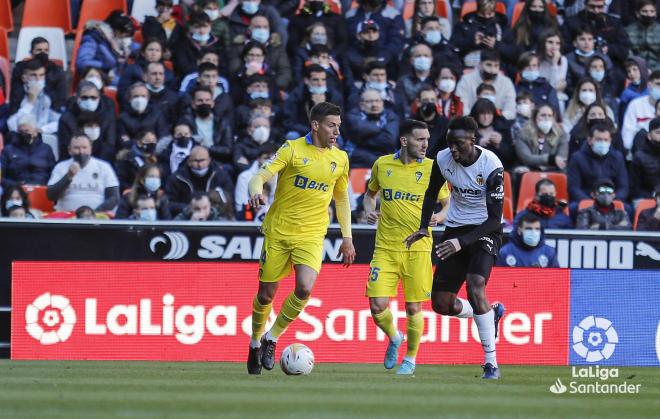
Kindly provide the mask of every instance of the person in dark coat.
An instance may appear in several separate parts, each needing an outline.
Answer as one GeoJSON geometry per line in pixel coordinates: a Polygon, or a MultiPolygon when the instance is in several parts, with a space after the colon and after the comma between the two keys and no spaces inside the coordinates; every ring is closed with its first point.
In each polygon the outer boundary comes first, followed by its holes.
{"type": "Polygon", "coordinates": [[[360,80],[364,71],[369,63],[375,61],[385,64],[386,66],[391,62],[393,57],[388,49],[381,43],[381,33],[379,25],[375,21],[370,19],[360,23],[357,27],[357,40],[349,44],[349,46],[342,58],[344,62],[344,67],[351,73],[351,77],[355,80],[360,80]]]}
{"type": "Polygon", "coordinates": [[[213,111],[217,117],[227,119],[231,121],[234,119],[234,108],[232,99],[230,95],[225,89],[222,84],[217,81],[220,79],[218,67],[212,63],[208,62],[204,62],[199,65],[198,70],[199,75],[196,81],[191,82],[190,89],[180,98],[179,109],[184,111],[189,108],[192,102],[192,92],[199,86],[212,89],[214,102],[213,111]]]}
{"type": "Polygon", "coordinates": [[[660,186],[660,116],[650,121],[649,130],[645,139],[634,153],[630,172],[631,198],[635,199],[652,197],[654,190],[660,186]]]}
{"type": "Polygon", "coordinates": [[[253,163],[262,153],[265,148],[269,145],[275,150],[277,149],[277,139],[273,136],[269,119],[262,115],[255,115],[250,121],[247,130],[247,136],[243,136],[235,143],[233,151],[233,161],[235,169],[235,173],[240,173],[249,168],[253,163]]]}
{"type": "Polygon", "coordinates": [[[405,26],[402,17],[399,12],[384,0],[358,0],[358,8],[352,8],[345,13],[346,23],[348,31],[349,42],[355,45],[359,39],[358,34],[363,31],[364,21],[371,21],[375,22],[380,32],[380,36],[376,41],[379,46],[385,49],[388,62],[395,59],[404,48],[405,26]]]}
{"type": "Polygon", "coordinates": [[[408,64],[410,53],[415,46],[421,44],[427,45],[432,50],[433,62],[437,65],[451,65],[458,69],[462,69],[463,65],[460,56],[460,50],[456,47],[446,38],[442,35],[440,18],[436,16],[428,16],[421,19],[421,29],[412,40],[408,48],[404,52],[400,62],[399,75],[406,74],[412,70],[412,66],[408,64]]]}
{"type": "Polygon", "coordinates": [[[158,62],[147,63],[144,75],[144,79],[146,86],[150,93],[149,98],[149,104],[156,109],[160,109],[166,120],[171,121],[176,120],[178,107],[180,102],[180,97],[179,92],[170,88],[165,82],[166,78],[165,67],[162,63],[158,62]]]}
{"type": "Polygon", "coordinates": [[[135,176],[134,182],[129,190],[122,190],[122,197],[114,218],[121,219],[126,219],[131,217],[136,211],[140,197],[148,196],[154,199],[155,203],[157,220],[170,220],[172,217],[168,198],[162,186],[163,172],[161,167],[156,164],[148,163],[141,166],[138,170],[135,176]]]}
{"type": "Polygon", "coordinates": [[[411,114],[413,118],[427,123],[430,135],[430,141],[428,146],[427,157],[434,159],[438,152],[447,147],[446,139],[446,135],[449,119],[443,115],[442,106],[434,87],[430,85],[424,85],[419,90],[416,97],[411,106],[411,114]]]}
{"type": "Polygon", "coordinates": [[[494,103],[490,99],[478,98],[471,110],[470,115],[477,123],[479,128],[477,132],[476,144],[491,151],[496,154],[502,163],[505,169],[509,169],[513,167],[516,159],[516,155],[512,140],[508,122],[503,116],[499,115],[494,103]]]}
{"type": "Polygon", "coordinates": [[[195,146],[186,160],[175,173],[170,176],[166,184],[165,190],[170,202],[170,206],[173,216],[182,211],[190,202],[192,195],[196,192],[216,192],[221,200],[228,197],[232,198],[234,186],[230,176],[222,167],[216,164],[212,163],[209,152],[204,146],[195,146]]]}
{"type": "Polygon", "coordinates": [[[287,49],[290,56],[293,56],[295,51],[301,44],[303,35],[309,26],[319,22],[323,24],[326,29],[326,44],[331,44],[339,51],[344,51],[348,43],[348,38],[344,17],[331,11],[330,6],[323,0],[305,0],[303,8],[289,20],[288,29],[288,36],[289,34],[287,49]]]}
{"type": "Polygon", "coordinates": [[[51,99],[51,108],[57,112],[62,112],[67,95],[66,86],[66,76],[61,63],[57,63],[49,59],[49,41],[42,37],[36,37],[31,42],[30,57],[15,63],[11,76],[11,84],[9,106],[9,113],[12,114],[17,111],[26,93],[24,88],[23,73],[25,65],[30,59],[37,58],[46,64],[46,79],[44,91],[47,96],[51,99]]]}
{"type": "Polygon", "coordinates": [[[531,93],[534,103],[538,106],[546,103],[550,105],[556,115],[560,115],[560,108],[556,90],[550,84],[545,78],[540,76],[539,71],[539,59],[535,52],[525,52],[519,58],[517,66],[521,77],[516,86],[516,90],[519,94],[522,91],[527,91],[531,93]]]}
{"type": "Polygon", "coordinates": [[[656,203],[655,207],[649,208],[641,211],[637,224],[636,231],[651,231],[656,232],[660,231],[660,184],[655,188],[653,196],[656,203]]]}
{"type": "Polygon", "coordinates": [[[609,179],[605,178],[595,182],[590,196],[594,200],[593,205],[579,211],[577,215],[575,228],[583,230],[632,230],[632,224],[625,210],[617,208],[614,203],[615,195],[615,184],[609,179]]]}
{"type": "Polygon", "coordinates": [[[229,23],[230,31],[232,39],[239,35],[243,35],[247,32],[250,20],[256,15],[263,15],[268,19],[271,30],[279,34],[285,46],[288,38],[285,24],[276,8],[259,0],[240,0],[238,5],[234,9],[227,19],[229,23]]]}
{"type": "Polygon", "coordinates": [[[513,225],[519,225],[520,219],[526,214],[531,213],[538,217],[544,229],[573,229],[573,224],[571,218],[563,212],[567,205],[566,202],[557,200],[557,196],[556,187],[552,180],[546,178],[538,181],[535,186],[535,198],[528,204],[526,208],[517,213],[513,221],[513,225]]]}
{"type": "Polygon", "coordinates": [[[51,147],[43,142],[37,128],[36,119],[30,114],[20,117],[18,123],[18,132],[9,132],[7,144],[3,149],[0,158],[0,166],[2,170],[2,187],[6,188],[19,184],[25,184],[46,185],[55,164],[55,160],[51,147]]]}
{"type": "Polygon", "coordinates": [[[83,130],[92,141],[92,156],[113,163],[117,145],[117,135],[116,120],[114,104],[111,99],[100,94],[100,91],[93,83],[83,80],[78,85],[76,96],[70,99],[66,110],[61,116],[58,129],[59,159],[64,160],[69,157],[68,148],[71,139],[76,132],[83,130]]]}
{"type": "Polygon", "coordinates": [[[379,91],[387,109],[391,111],[400,118],[403,118],[406,113],[405,106],[405,99],[401,91],[395,89],[395,84],[389,81],[388,73],[385,64],[379,61],[370,61],[365,67],[362,74],[363,86],[359,89],[352,89],[347,101],[347,107],[351,109],[359,107],[360,98],[363,92],[368,89],[373,89],[379,91]]]}
{"type": "Polygon", "coordinates": [[[360,98],[359,107],[349,111],[346,117],[346,133],[351,142],[352,152],[350,156],[350,166],[356,168],[370,168],[379,157],[394,152],[397,146],[400,120],[395,113],[385,107],[384,103],[379,91],[372,89],[363,90],[360,98]]]}
{"type": "Polygon", "coordinates": [[[147,130],[138,133],[135,138],[135,142],[130,149],[125,149],[121,150],[117,153],[115,165],[115,171],[119,182],[120,192],[131,187],[136,179],[136,176],[140,168],[146,164],[157,164],[157,157],[155,152],[157,140],[154,130],[147,130]]]}
{"type": "Polygon", "coordinates": [[[343,105],[343,98],[339,92],[333,89],[328,88],[326,80],[326,72],[321,66],[313,64],[305,68],[305,72],[304,83],[292,90],[284,105],[284,126],[287,130],[286,139],[295,139],[300,137],[306,133],[309,129],[309,112],[315,104],[323,102],[329,102],[342,107],[343,105]]]}
{"type": "Polygon", "coordinates": [[[186,36],[186,29],[172,16],[173,0],[156,0],[156,6],[157,16],[146,16],[142,28],[142,34],[144,39],[157,38],[170,50],[180,41],[180,39],[186,36]]]}
{"type": "Polygon", "coordinates": [[[179,38],[176,44],[172,45],[172,60],[175,73],[180,79],[195,71],[198,61],[204,52],[211,49],[215,49],[220,56],[221,54],[221,46],[219,41],[211,33],[211,22],[208,16],[202,12],[192,13],[188,21],[188,31],[186,35],[179,38]]]}
{"type": "Polygon", "coordinates": [[[496,266],[517,267],[558,268],[559,264],[557,258],[555,249],[545,243],[545,230],[537,216],[531,213],[527,213],[519,219],[515,229],[510,234],[511,241],[502,247],[497,257],[496,266]]]}
{"type": "Polygon", "coordinates": [[[120,113],[118,125],[118,132],[119,140],[118,148],[129,148],[139,131],[154,130],[159,139],[168,135],[169,131],[168,124],[161,110],[155,107],[149,103],[150,94],[145,84],[140,81],[129,88],[128,98],[130,104],[130,108],[120,113]]]}
{"type": "Polygon", "coordinates": [[[592,126],[589,131],[589,137],[580,150],[575,153],[570,159],[567,171],[569,195],[571,202],[572,210],[576,209],[579,202],[584,199],[591,199],[590,194],[596,181],[604,178],[611,179],[615,187],[616,199],[625,201],[629,193],[629,181],[623,154],[611,148],[612,136],[608,126],[599,123],[592,126]]]}

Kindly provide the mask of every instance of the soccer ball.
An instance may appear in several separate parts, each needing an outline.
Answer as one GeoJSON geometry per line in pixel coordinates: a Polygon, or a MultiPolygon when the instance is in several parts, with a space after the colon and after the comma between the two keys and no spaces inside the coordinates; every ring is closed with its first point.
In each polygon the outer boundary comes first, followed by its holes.
{"type": "Polygon", "coordinates": [[[280,365],[283,372],[288,375],[306,375],[312,372],[314,364],[314,353],[306,346],[299,343],[294,343],[285,348],[280,357],[280,365]]]}

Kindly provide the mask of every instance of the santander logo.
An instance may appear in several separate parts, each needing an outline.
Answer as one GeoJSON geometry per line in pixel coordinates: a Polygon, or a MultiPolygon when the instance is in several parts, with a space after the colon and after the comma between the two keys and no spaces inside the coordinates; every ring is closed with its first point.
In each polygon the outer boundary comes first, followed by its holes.
{"type": "Polygon", "coordinates": [[[74,309],[71,306],[68,298],[60,295],[52,295],[46,292],[35,299],[31,304],[27,306],[25,314],[26,328],[29,335],[43,345],[51,345],[66,341],[70,336],[77,319],[74,309]]]}

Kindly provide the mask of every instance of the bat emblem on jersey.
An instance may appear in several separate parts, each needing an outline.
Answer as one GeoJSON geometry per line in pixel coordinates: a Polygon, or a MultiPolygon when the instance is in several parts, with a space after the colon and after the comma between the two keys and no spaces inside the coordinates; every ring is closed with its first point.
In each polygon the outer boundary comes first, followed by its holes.
{"type": "Polygon", "coordinates": [[[391,169],[387,169],[387,173],[386,171],[388,177],[390,177],[392,175],[392,171],[391,169]]]}
{"type": "Polygon", "coordinates": [[[453,176],[454,175],[454,171],[453,171],[449,168],[444,169],[447,171],[445,172],[449,172],[449,174],[453,176]]]}
{"type": "Polygon", "coordinates": [[[483,186],[485,182],[484,178],[483,178],[482,174],[478,174],[476,178],[476,182],[478,185],[483,186]]]}
{"type": "Polygon", "coordinates": [[[415,177],[417,182],[419,182],[422,177],[422,172],[419,172],[419,171],[415,173],[415,177]]]}
{"type": "Polygon", "coordinates": [[[334,173],[336,169],[337,166],[336,162],[331,162],[330,165],[331,172],[334,173]]]}
{"type": "Polygon", "coordinates": [[[308,165],[306,164],[310,161],[309,160],[308,158],[303,158],[303,164],[306,165],[308,165]]]}

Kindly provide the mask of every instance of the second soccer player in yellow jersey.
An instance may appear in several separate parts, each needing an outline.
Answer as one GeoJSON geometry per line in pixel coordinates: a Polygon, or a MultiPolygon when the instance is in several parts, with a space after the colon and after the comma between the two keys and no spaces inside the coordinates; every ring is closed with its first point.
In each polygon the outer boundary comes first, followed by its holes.
{"type": "MultiPolygon", "coordinates": [[[[407,250],[404,240],[411,230],[418,227],[424,196],[434,161],[425,157],[429,139],[429,130],[424,122],[406,119],[400,128],[401,149],[396,153],[381,157],[374,163],[364,202],[368,223],[378,223],[374,255],[371,262],[366,294],[370,300],[370,309],[375,323],[390,338],[384,361],[385,368],[392,369],[398,361],[398,350],[405,336],[397,330],[389,304],[390,297],[396,297],[399,278],[403,283],[406,305],[408,350],[396,374],[407,375],[414,373],[416,356],[423,331],[424,322],[421,307],[423,302],[430,299],[433,275],[431,258],[432,238],[428,236],[407,250]],[[376,198],[380,191],[380,212],[375,211],[376,198]]],[[[439,193],[438,200],[443,204],[443,210],[433,216],[432,225],[443,221],[449,203],[449,192],[446,186],[439,193]]]]}

